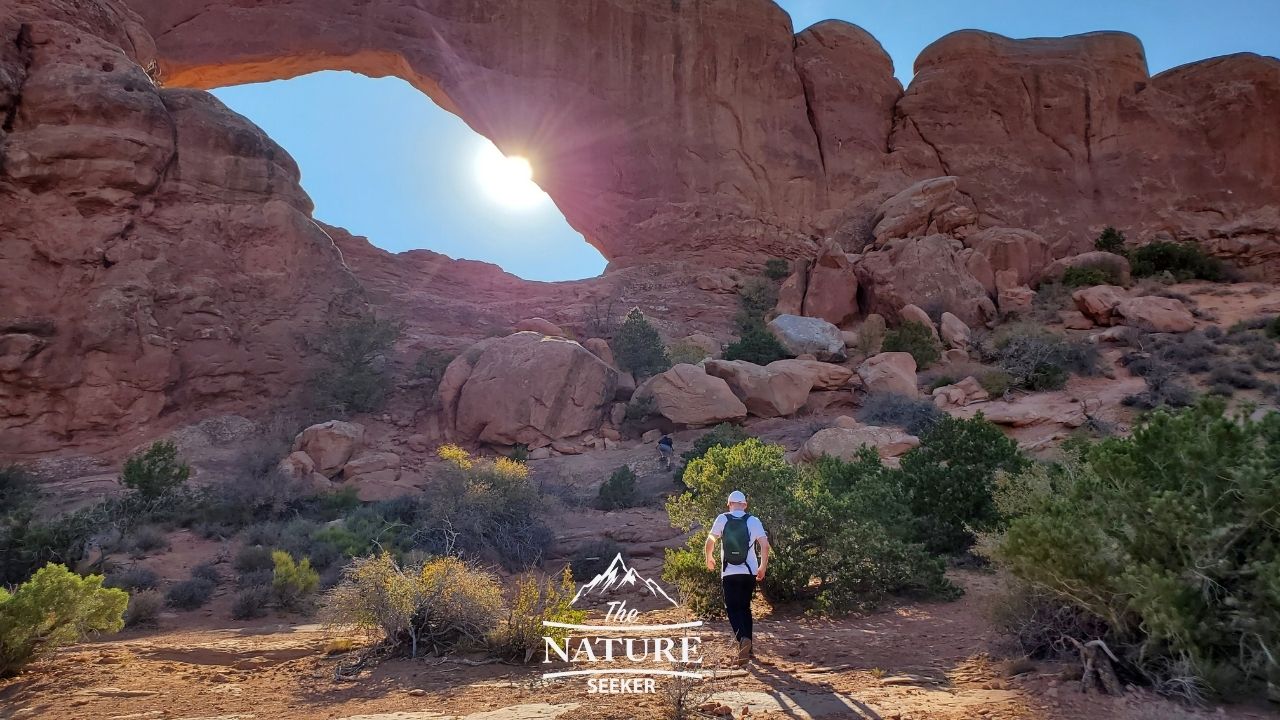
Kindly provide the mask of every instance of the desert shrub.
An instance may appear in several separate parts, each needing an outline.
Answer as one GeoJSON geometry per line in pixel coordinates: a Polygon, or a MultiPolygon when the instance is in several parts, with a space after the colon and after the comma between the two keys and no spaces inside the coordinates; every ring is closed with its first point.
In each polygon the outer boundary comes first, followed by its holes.
{"type": "Polygon", "coordinates": [[[414,658],[422,651],[441,653],[457,648],[478,647],[497,628],[502,611],[502,589],[494,576],[453,557],[438,557],[419,564],[400,565],[388,552],[379,555],[355,559],[345,570],[342,581],[325,595],[322,615],[330,625],[355,627],[379,635],[379,646],[386,654],[406,654],[414,658]]]}
{"type": "Polygon", "coordinates": [[[246,589],[256,587],[265,587],[269,589],[274,579],[274,569],[261,569],[242,573],[237,577],[236,586],[239,589],[246,589]]]}
{"type": "Polygon", "coordinates": [[[980,415],[972,419],[959,419],[943,414],[924,435],[920,446],[911,450],[901,458],[900,475],[913,517],[915,539],[932,552],[950,554],[967,550],[975,540],[974,531],[992,530],[1000,520],[993,497],[998,473],[1022,471],[1027,462],[1017,448],[1017,444],[980,415]]]}
{"type": "Polygon", "coordinates": [[[103,583],[104,587],[121,589],[131,593],[135,593],[141,590],[155,589],[159,581],[157,573],[145,567],[135,566],[125,569],[115,571],[107,575],[103,583]]]}
{"type": "Polygon", "coordinates": [[[157,441],[144,452],[132,455],[126,460],[122,468],[120,479],[121,484],[133,490],[145,499],[153,499],[172,491],[185,483],[190,474],[190,468],[178,458],[177,446],[171,441],[157,441]]]}
{"type": "Polygon", "coordinates": [[[1240,389],[1256,389],[1262,384],[1254,375],[1254,371],[1248,364],[1236,361],[1218,365],[1209,375],[1209,382],[1213,384],[1223,384],[1240,389]]]}
{"type": "Polygon", "coordinates": [[[196,609],[206,604],[211,599],[216,585],[205,578],[192,578],[172,585],[166,593],[165,600],[167,605],[176,609],[185,610],[196,609]]]}
{"type": "Polygon", "coordinates": [[[881,465],[874,451],[866,451],[856,464],[827,459],[799,471],[784,460],[782,448],[751,439],[737,445],[713,447],[702,457],[691,462],[685,476],[689,491],[667,503],[673,524],[688,531],[700,526],[686,547],[666,552],[663,577],[678,587],[688,607],[700,616],[718,613],[722,601],[717,573],[707,571],[702,558],[706,529],[723,509],[724,498],[733,488],[745,491],[753,512],[766,520],[771,544],[786,550],[774,554],[762,590],[771,601],[803,600],[818,612],[838,613],[877,602],[888,594],[916,594],[947,596],[956,592],[943,578],[943,564],[906,538],[910,525],[906,501],[896,476],[881,465]]]}
{"type": "Polygon", "coordinates": [[[1012,577],[1002,592],[995,596],[989,609],[993,621],[998,630],[1015,641],[1023,655],[1035,659],[1055,659],[1075,656],[1076,652],[1067,637],[1083,643],[1096,639],[1106,634],[1106,625],[1097,617],[1057,596],[1012,577]]]}
{"type": "Polygon", "coordinates": [[[123,617],[125,627],[151,627],[156,625],[160,613],[165,604],[165,599],[163,594],[156,590],[143,590],[131,593],[123,617]]]}
{"type": "Polygon", "coordinates": [[[245,545],[237,554],[233,562],[233,566],[237,572],[242,574],[257,571],[274,569],[274,562],[270,547],[255,545],[245,545]]]}
{"type": "Polygon", "coordinates": [[[744,442],[752,437],[740,426],[729,423],[719,423],[694,441],[688,451],[682,453],[682,459],[687,463],[704,456],[711,448],[719,446],[728,447],[744,442]]]}
{"type": "Polygon", "coordinates": [[[779,258],[772,258],[765,262],[763,273],[763,277],[776,281],[780,281],[786,278],[790,273],[790,265],[787,260],[779,258]]]}
{"type": "Polygon", "coordinates": [[[617,362],[623,370],[633,373],[637,380],[662,372],[670,367],[671,363],[661,338],[657,331],[638,308],[633,308],[615,334],[611,344],[617,362]]]}
{"type": "Polygon", "coordinates": [[[1124,233],[1115,229],[1114,227],[1106,226],[1095,241],[1094,246],[1096,250],[1121,255],[1125,255],[1125,247],[1126,239],[1124,233]]]}
{"type": "Polygon", "coordinates": [[[1280,340],[1280,316],[1272,317],[1267,324],[1265,329],[1268,336],[1274,339],[1280,340]]]}
{"type": "Polygon", "coordinates": [[[767,314],[773,310],[777,303],[778,295],[777,284],[762,278],[752,278],[745,281],[739,291],[739,309],[737,317],[737,323],[740,329],[750,326],[762,324],[767,314]]]}
{"type": "Polygon", "coordinates": [[[216,585],[221,582],[222,576],[216,565],[211,562],[206,562],[198,565],[193,568],[191,572],[192,577],[208,580],[216,585]]]}
{"type": "Polygon", "coordinates": [[[1095,266],[1076,266],[1068,267],[1064,272],[1060,282],[1064,286],[1068,288],[1091,287],[1101,285],[1120,285],[1120,278],[1113,267],[1108,265],[1097,265],[1095,266]]]}
{"type": "Polygon", "coordinates": [[[896,328],[887,331],[884,336],[882,347],[883,352],[906,352],[912,355],[919,369],[928,368],[941,357],[941,349],[932,329],[922,323],[911,321],[906,321],[896,328]]]}
{"type": "Polygon", "coordinates": [[[297,562],[288,552],[277,550],[272,552],[274,567],[273,572],[272,587],[275,598],[281,607],[294,609],[300,607],[304,600],[316,590],[319,580],[319,575],[311,566],[309,558],[304,557],[297,562]]]}
{"type": "Polygon", "coordinates": [[[1280,494],[1280,414],[1271,413],[1256,421],[1227,414],[1223,402],[1206,400],[1194,407],[1173,412],[1157,409],[1136,426],[1131,437],[1114,437],[1085,448],[1056,469],[1038,469],[1010,478],[1011,491],[1000,495],[1016,499],[1006,533],[996,542],[996,555],[1014,575],[1037,590],[1090,616],[1105,627],[1104,638],[1123,661],[1147,674],[1159,686],[1179,675],[1191,674],[1200,686],[1224,692],[1274,679],[1280,636],[1280,563],[1274,550],[1280,543],[1280,510],[1273,500],[1280,494]]]}
{"type": "Polygon", "coordinates": [[[633,396],[628,403],[624,415],[624,421],[628,423],[637,423],[642,422],[658,412],[658,408],[654,396],[650,394],[646,394],[642,396],[633,396]]]}
{"type": "Polygon", "coordinates": [[[1196,400],[1195,392],[1184,383],[1178,369],[1172,364],[1159,359],[1143,356],[1135,357],[1128,356],[1122,359],[1133,374],[1142,376],[1147,387],[1143,392],[1127,396],[1121,401],[1124,405],[1142,410],[1150,410],[1162,406],[1175,408],[1191,406],[1196,400]]]}
{"type": "Polygon", "coordinates": [[[39,495],[38,487],[34,479],[23,467],[16,465],[0,467],[0,515],[7,516],[13,515],[30,509],[39,495]]]}
{"type": "Polygon", "coordinates": [[[790,354],[786,349],[770,331],[761,324],[757,323],[745,328],[740,331],[739,339],[726,347],[723,354],[725,360],[742,360],[759,365],[766,365],[777,360],[789,358],[790,354]]]}
{"type": "Polygon", "coordinates": [[[1012,386],[1012,376],[1008,373],[1002,370],[995,370],[982,373],[976,378],[984,390],[993,398],[1000,398],[1004,396],[1012,386]]]}
{"type": "Polygon", "coordinates": [[[143,526],[136,529],[132,536],[130,544],[135,554],[142,555],[159,550],[168,548],[169,544],[165,532],[153,526],[143,526]]]}
{"type": "Polygon", "coordinates": [[[868,395],[856,414],[857,419],[869,425],[902,427],[912,434],[920,435],[929,430],[944,415],[930,399],[910,397],[896,393],[880,392],[868,395]]]}
{"type": "Polygon", "coordinates": [[[580,547],[573,555],[570,562],[570,569],[574,577],[584,580],[593,577],[606,569],[613,559],[621,553],[625,556],[622,546],[612,539],[605,538],[587,543],[580,547]]]}
{"type": "Polygon", "coordinates": [[[234,619],[243,620],[252,619],[264,616],[271,600],[272,592],[268,585],[258,584],[241,589],[234,597],[231,608],[231,615],[234,619]]]}
{"type": "Polygon", "coordinates": [[[384,406],[393,383],[387,357],[402,334],[405,326],[400,322],[369,315],[333,325],[318,339],[317,350],[322,359],[322,365],[315,375],[312,385],[321,406],[343,413],[378,411],[384,406]]]}
{"type": "Polygon", "coordinates": [[[993,337],[978,345],[985,361],[994,363],[1007,373],[1013,386],[1032,391],[1061,389],[1071,374],[1090,375],[1097,373],[1098,355],[1096,347],[1084,341],[1074,341],[1036,326],[1019,323],[1007,327],[993,337]]]}
{"type": "Polygon", "coordinates": [[[429,398],[434,396],[446,368],[456,356],[439,350],[427,349],[422,352],[415,361],[410,373],[410,379],[419,384],[425,395],[429,398]]]}
{"type": "Polygon", "coordinates": [[[1206,253],[1199,245],[1189,242],[1153,242],[1130,251],[1128,255],[1131,263],[1132,273],[1135,277],[1146,277],[1168,273],[1178,281],[1197,279],[1212,281],[1222,281],[1226,274],[1222,262],[1206,253]]]}
{"type": "Polygon", "coordinates": [[[632,507],[636,500],[635,496],[636,476],[629,466],[624,465],[616,469],[607,480],[602,483],[599,489],[597,503],[599,508],[603,510],[609,510],[632,507]]]}
{"type": "Polygon", "coordinates": [[[558,581],[550,578],[540,583],[535,576],[523,576],[516,581],[513,603],[508,611],[506,620],[489,637],[489,648],[497,656],[527,663],[544,647],[544,635],[562,643],[569,634],[570,630],[544,627],[543,621],[580,624],[587,618],[587,612],[573,608],[570,604],[576,591],[572,571],[566,566],[558,581]]]}
{"type": "Polygon", "coordinates": [[[672,365],[681,364],[698,364],[708,357],[706,351],[701,347],[690,342],[682,341],[678,341],[670,345],[668,349],[668,354],[669,360],[672,365]]]}
{"type": "Polygon", "coordinates": [[[49,563],[11,592],[0,586],[0,678],[16,675],[31,661],[45,657],[60,647],[74,643],[93,633],[112,633],[121,629],[129,597],[125,590],[102,588],[103,577],[99,575],[81,577],[71,572],[65,566],[49,563]]]}

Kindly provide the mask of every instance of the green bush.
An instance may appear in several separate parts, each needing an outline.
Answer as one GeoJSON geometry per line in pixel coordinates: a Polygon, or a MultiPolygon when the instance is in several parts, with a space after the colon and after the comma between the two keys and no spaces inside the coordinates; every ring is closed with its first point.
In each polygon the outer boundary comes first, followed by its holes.
{"type": "Polygon", "coordinates": [[[726,347],[723,356],[725,360],[743,360],[759,365],[766,365],[772,362],[790,357],[790,353],[786,349],[768,329],[761,324],[757,323],[741,329],[739,339],[726,347]]]}
{"type": "Polygon", "coordinates": [[[216,585],[205,578],[192,578],[175,584],[166,592],[165,601],[168,606],[182,610],[192,610],[203,606],[211,599],[216,585]]]}
{"type": "Polygon", "coordinates": [[[60,647],[76,643],[92,633],[111,633],[119,631],[124,625],[123,617],[130,597],[124,590],[102,588],[103,577],[99,575],[81,577],[71,572],[65,566],[49,563],[11,593],[0,586],[0,678],[16,675],[31,661],[47,656],[60,647]]]}
{"type": "Polygon", "coordinates": [[[944,415],[930,399],[911,397],[895,393],[881,392],[868,395],[856,413],[857,420],[870,425],[902,427],[913,435],[922,435],[935,425],[944,415]]]}
{"type": "Polygon", "coordinates": [[[1099,265],[1097,266],[1074,266],[1066,268],[1061,279],[1061,284],[1068,288],[1091,287],[1101,285],[1120,285],[1120,278],[1116,276],[1114,270],[1108,266],[1099,265]]]}
{"type": "Polygon", "coordinates": [[[1095,249],[1101,251],[1121,255],[1125,255],[1125,247],[1126,239],[1124,234],[1113,227],[1107,226],[1095,241],[1095,249]]]}
{"type": "Polygon", "coordinates": [[[615,334],[611,344],[616,359],[621,369],[633,373],[637,380],[662,372],[670,367],[671,363],[661,338],[657,331],[638,308],[633,308],[615,334]]]}
{"type": "Polygon", "coordinates": [[[1280,340],[1280,316],[1276,316],[1271,319],[1266,326],[1266,332],[1268,336],[1276,340],[1280,340]]]}
{"type": "MultiPolygon", "coordinates": [[[[772,546],[776,547],[762,590],[771,601],[803,601],[819,612],[836,613],[875,603],[890,594],[954,595],[956,591],[943,577],[943,563],[909,541],[909,511],[897,476],[882,466],[874,451],[866,451],[856,464],[827,459],[799,470],[784,461],[782,448],[751,439],[733,446],[715,446],[690,464],[684,477],[690,491],[667,502],[672,523],[683,529],[707,528],[723,509],[724,499],[732,489],[743,489],[751,503],[751,511],[765,522],[772,546]]],[[[706,570],[702,555],[705,530],[694,534],[685,548],[667,551],[662,577],[678,587],[689,609],[703,616],[720,611],[721,598],[717,573],[706,570]]]]}
{"type": "Polygon", "coordinates": [[[1012,386],[1012,377],[1006,372],[1002,370],[995,370],[980,374],[976,379],[985,391],[994,399],[998,399],[1004,396],[1012,386]]]}
{"type": "Polygon", "coordinates": [[[985,361],[996,364],[1009,375],[1012,386],[1033,391],[1061,389],[1071,374],[1090,375],[1097,374],[1098,352],[1096,346],[1084,341],[1075,341],[1034,325],[1019,323],[1005,327],[991,339],[978,345],[985,361]]]}
{"type": "Polygon", "coordinates": [[[737,323],[740,329],[756,325],[762,325],[766,316],[773,310],[777,303],[778,295],[777,284],[762,278],[751,278],[745,282],[739,291],[739,311],[737,317],[737,323]]]}
{"type": "Polygon", "coordinates": [[[975,539],[974,532],[993,529],[1000,520],[993,497],[998,473],[1020,472],[1027,463],[1016,444],[980,414],[968,420],[942,415],[921,439],[921,445],[901,457],[900,474],[913,517],[914,538],[933,553],[950,554],[961,552],[971,547],[975,539]]]}
{"type": "Polygon", "coordinates": [[[616,469],[611,475],[600,487],[598,493],[598,507],[603,510],[609,510],[632,507],[635,503],[635,496],[636,476],[629,466],[624,465],[616,469]]]}
{"type": "Polygon", "coordinates": [[[25,469],[17,465],[0,467],[0,517],[0,523],[4,518],[29,510],[39,495],[38,487],[34,479],[25,469]]]}
{"type": "Polygon", "coordinates": [[[1198,279],[1213,281],[1222,281],[1226,275],[1224,267],[1221,261],[1205,253],[1203,249],[1195,243],[1165,242],[1154,242],[1131,250],[1129,254],[1133,276],[1138,277],[1146,277],[1168,273],[1179,281],[1198,279]]]}
{"type": "Polygon", "coordinates": [[[763,275],[765,278],[776,281],[780,281],[786,278],[790,273],[790,264],[787,260],[779,258],[770,258],[765,264],[763,275]]]}
{"type": "Polygon", "coordinates": [[[698,364],[708,357],[707,352],[701,347],[690,342],[680,341],[672,344],[668,349],[669,360],[673,366],[677,364],[698,364]]]}
{"type": "Polygon", "coordinates": [[[133,490],[145,499],[154,499],[172,491],[183,485],[190,476],[190,467],[179,460],[176,445],[171,441],[157,441],[144,452],[130,456],[123,465],[120,480],[121,484],[133,490]]]}
{"type": "Polygon", "coordinates": [[[544,636],[562,642],[570,635],[570,630],[545,627],[544,622],[580,624],[587,619],[587,611],[575,609],[570,605],[576,590],[572,572],[566,566],[558,581],[550,578],[540,583],[536,577],[524,576],[516,581],[513,603],[508,611],[506,620],[489,636],[488,649],[497,656],[527,663],[545,646],[544,636]]]}
{"type": "Polygon", "coordinates": [[[272,587],[275,598],[281,607],[293,609],[300,607],[305,599],[316,591],[319,581],[319,575],[311,566],[310,559],[305,557],[297,561],[286,551],[276,550],[271,553],[274,565],[272,587]]]}
{"type": "Polygon", "coordinates": [[[192,577],[204,579],[216,585],[222,581],[222,576],[216,565],[211,562],[206,562],[198,565],[193,568],[191,573],[192,577]]]}
{"type": "Polygon", "coordinates": [[[905,352],[912,355],[919,369],[926,369],[939,360],[941,356],[941,349],[932,329],[922,323],[914,321],[905,321],[898,327],[887,331],[883,337],[882,352],[905,352]]]}
{"type": "Polygon", "coordinates": [[[1136,426],[1131,437],[1114,437],[1088,447],[1058,467],[1039,467],[1011,478],[1000,494],[1000,505],[1012,518],[1004,535],[996,542],[996,555],[1016,577],[1063,604],[1090,615],[1106,628],[1105,640],[1126,664],[1138,668],[1164,690],[1191,675],[1199,687],[1234,696],[1241,687],[1276,681],[1280,627],[1280,505],[1280,414],[1270,413],[1256,421],[1227,414],[1223,402],[1207,400],[1194,407],[1174,412],[1157,409],[1136,426]]]}
{"type": "Polygon", "coordinates": [[[379,411],[385,404],[393,385],[388,356],[403,332],[404,324],[370,315],[334,325],[319,340],[317,349],[322,359],[322,365],[317,372],[312,383],[321,406],[343,413],[379,411]]]}

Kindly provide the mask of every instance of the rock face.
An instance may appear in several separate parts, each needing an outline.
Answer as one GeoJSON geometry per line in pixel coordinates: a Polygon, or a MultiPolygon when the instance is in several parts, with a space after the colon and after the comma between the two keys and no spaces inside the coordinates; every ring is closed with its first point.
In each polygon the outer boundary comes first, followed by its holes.
{"type": "Polygon", "coordinates": [[[900,319],[900,309],[907,305],[934,306],[954,314],[972,327],[983,325],[995,318],[995,307],[984,285],[969,272],[960,256],[963,246],[956,240],[944,235],[937,234],[925,237],[893,240],[882,249],[865,253],[855,267],[865,298],[865,311],[880,314],[891,320],[900,319]]]}
{"type": "Polygon", "coordinates": [[[296,437],[293,446],[294,453],[303,452],[311,459],[313,470],[327,477],[332,477],[342,470],[355,453],[363,447],[365,428],[360,424],[334,420],[308,427],[296,437]]]}
{"type": "Polygon", "coordinates": [[[1098,324],[1105,325],[1113,324],[1113,311],[1126,298],[1123,289],[1115,286],[1102,285],[1078,290],[1072,294],[1072,298],[1080,312],[1098,324]]]}
{"type": "Polygon", "coordinates": [[[457,438],[502,445],[525,444],[531,448],[543,447],[555,440],[576,436],[600,427],[614,397],[618,373],[576,342],[530,332],[520,332],[503,338],[482,342],[454,360],[446,370],[438,391],[448,425],[457,438]]]}
{"type": "Polygon", "coordinates": [[[857,294],[858,288],[857,279],[847,255],[837,246],[829,243],[812,264],[805,287],[802,315],[819,318],[839,327],[854,319],[858,311],[857,294]]]}
{"type": "Polygon", "coordinates": [[[814,360],[794,359],[785,359],[772,362],[765,368],[775,372],[799,372],[807,375],[814,390],[838,390],[848,387],[855,373],[848,368],[843,366],[814,360]]]}
{"type": "Polygon", "coordinates": [[[1035,285],[1052,259],[1048,245],[1040,235],[1028,230],[992,226],[965,238],[965,244],[981,256],[993,274],[1002,271],[1014,272],[1013,285],[1035,285]]]}
{"type": "Polygon", "coordinates": [[[740,419],[747,415],[747,408],[735,395],[725,380],[710,375],[697,365],[678,364],[670,369],[649,379],[636,389],[636,397],[652,397],[658,412],[672,422],[679,425],[699,426],[740,419]]]}
{"type": "Polygon", "coordinates": [[[977,218],[971,202],[959,190],[958,177],[946,176],[923,180],[903,190],[884,202],[877,211],[872,232],[876,243],[882,245],[892,239],[919,237],[936,234],[947,234],[975,222],[977,218]]]}
{"type": "Polygon", "coordinates": [[[844,341],[838,328],[823,319],[790,315],[779,315],[768,323],[768,328],[784,347],[793,355],[811,355],[820,360],[842,361],[846,358],[844,341]]]}
{"type": "Polygon", "coordinates": [[[867,392],[872,393],[894,393],[915,397],[918,393],[916,372],[917,368],[915,360],[908,352],[885,352],[872,357],[863,362],[857,371],[867,392]]]}
{"type": "Polygon", "coordinates": [[[704,365],[707,374],[724,380],[732,391],[743,403],[749,413],[758,417],[766,418],[792,415],[804,405],[814,384],[814,376],[805,369],[771,363],[767,368],[744,361],[711,360],[704,365]]]}
{"type": "Polygon", "coordinates": [[[545,335],[557,337],[568,337],[562,328],[546,319],[539,317],[534,317],[522,320],[515,324],[514,328],[517,332],[528,331],[539,333],[545,335]]]}

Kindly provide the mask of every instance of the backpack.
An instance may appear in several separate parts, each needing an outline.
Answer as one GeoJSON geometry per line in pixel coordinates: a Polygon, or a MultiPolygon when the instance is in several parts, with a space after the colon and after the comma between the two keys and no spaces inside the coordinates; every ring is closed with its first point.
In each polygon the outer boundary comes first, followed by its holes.
{"type": "Polygon", "coordinates": [[[748,521],[751,515],[744,513],[740,518],[726,512],[726,523],[722,534],[723,560],[723,566],[734,565],[746,565],[748,554],[751,545],[750,532],[748,528],[748,521]]]}

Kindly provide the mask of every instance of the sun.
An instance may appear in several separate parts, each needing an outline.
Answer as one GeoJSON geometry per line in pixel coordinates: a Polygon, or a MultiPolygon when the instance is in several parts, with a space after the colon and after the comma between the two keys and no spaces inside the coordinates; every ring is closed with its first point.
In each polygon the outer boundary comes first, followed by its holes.
{"type": "Polygon", "coordinates": [[[505,156],[493,143],[485,141],[480,147],[475,159],[475,177],[484,193],[497,204],[509,209],[531,209],[549,201],[549,197],[533,180],[533,168],[526,158],[518,156],[505,156]]]}

